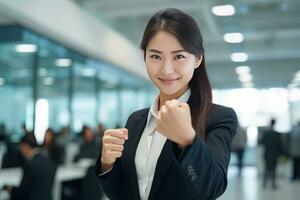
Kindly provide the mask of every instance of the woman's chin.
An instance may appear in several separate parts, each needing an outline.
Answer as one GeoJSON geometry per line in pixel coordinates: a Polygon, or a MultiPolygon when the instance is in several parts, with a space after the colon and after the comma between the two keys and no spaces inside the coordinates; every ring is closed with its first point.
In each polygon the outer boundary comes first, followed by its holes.
{"type": "Polygon", "coordinates": [[[171,96],[177,94],[180,90],[180,88],[172,87],[167,88],[163,87],[161,87],[160,90],[160,92],[164,94],[165,95],[171,96]]]}

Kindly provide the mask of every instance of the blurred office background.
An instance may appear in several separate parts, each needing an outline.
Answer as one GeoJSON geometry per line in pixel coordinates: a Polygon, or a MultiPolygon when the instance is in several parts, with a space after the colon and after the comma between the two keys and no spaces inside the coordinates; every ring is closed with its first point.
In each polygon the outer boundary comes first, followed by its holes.
{"type": "MultiPolygon", "coordinates": [[[[173,7],[181,9],[195,18],[203,34],[208,72],[213,88],[213,102],[234,108],[238,115],[240,125],[247,135],[244,154],[244,166],[241,173],[238,168],[238,158],[233,151],[228,174],[229,182],[227,190],[220,200],[299,199],[300,180],[293,178],[294,162],[299,156],[290,154],[296,143],[296,151],[300,149],[293,136],[300,133],[296,126],[300,121],[300,2],[296,0],[156,0],[25,0],[0,0],[0,171],[0,188],[5,185],[18,185],[22,175],[20,168],[22,161],[18,154],[18,142],[25,133],[34,131],[38,143],[42,145],[48,128],[51,128],[60,157],[55,160],[58,164],[53,191],[54,199],[87,199],[84,193],[99,193],[87,190],[94,181],[90,176],[90,170],[95,158],[88,154],[80,155],[85,142],[84,135],[92,133],[94,141],[98,142],[104,129],[124,126],[130,113],[136,110],[150,106],[157,92],[148,79],[139,45],[145,26],[151,15],[163,8],[173,7]],[[263,188],[263,148],[259,140],[273,117],[277,122],[274,129],[280,133],[283,146],[277,169],[278,188],[274,189],[270,187],[263,188]]],[[[1,192],[0,199],[6,199],[8,195],[1,192]]]]}

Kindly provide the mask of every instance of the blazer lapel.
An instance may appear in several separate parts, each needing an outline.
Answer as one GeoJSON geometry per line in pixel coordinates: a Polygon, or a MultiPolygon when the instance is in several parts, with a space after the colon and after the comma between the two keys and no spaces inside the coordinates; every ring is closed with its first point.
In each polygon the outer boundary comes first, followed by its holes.
{"type": "Polygon", "coordinates": [[[173,161],[172,150],[172,143],[171,141],[167,139],[165,143],[161,153],[157,162],[156,168],[153,180],[152,185],[150,192],[149,197],[150,200],[155,199],[155,196],[162,182],[167,174],[168,170],[171,165],[173,161]]]}
{"type": "Polygon", "coordinates": [[[135,164],[135,157],[137,146],[139,142],[141,136],[146,125],[148,111],[147,111],[138,118],[134,120],[131,124],[128,125],[129,136],[129,140],[127,142],[127,147],[123,154],[125,170],[127,171],[127,174],[130,186],[132,190],[132,194],[134,194],[134,199],[140,199],[139,193],[139,189],[137,176],[135,164]]]}

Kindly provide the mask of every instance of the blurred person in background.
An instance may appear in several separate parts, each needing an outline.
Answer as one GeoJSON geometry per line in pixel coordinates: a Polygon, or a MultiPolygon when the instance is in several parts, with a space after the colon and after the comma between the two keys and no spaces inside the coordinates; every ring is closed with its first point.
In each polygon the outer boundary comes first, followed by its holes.
{"type": "Polygon", "coordinates": [[[292,174],[291,181],[300,180],[300,120],[297,125],[294,126],[290,136],[290,146],[289,144],[290,151],[290,155],[292,159],[293,163],[292,168],[292,174]]]}
{"type": "Polygon", "coordinates": [[[56,142],[56,136],[54,132],[51,128],[48,128],[45,132],[43,144],[42,145],[44,152],[54,163],[59,164],[63,162],[63,153],[59,147],[56,142]]]}
{"type": "Polygon", "coordinates": [[[22,123],[21,127],[21,131],[23,135],[25,135],[31,133],[27,128],[25,123],[22,123]]]}
{"type": "Polygon", "coordinates": [[[247,134],[246,130],[244,130],[239,124],[237,128],[237,133],[233,139],[232,144],[232,151],[236,154],[237,158],[239,172],[239,176],[241,176],[242,173],[243,163],[244,154],[247,143],[247,134]]]}
{"type": "Polygon", "coordinates": [[[3,123],[0,127],[0,142],[1,140],[4,142],[6,149],[2,159],[2,163],[0,167],[1,168],[6,168],[19,167],[23,165],[25,161],[25,160],[21,153],[17,143],[12,142],[7,132],[4,124],[3,123]]]}
{"type": "Polygon", "coordinates": [[[0,123],[0,143],[2,140],[5,144],[7,139],[6,138],[7,133],[6,132],[6,128],[4,123],[0,123]]]}
{"type": "Polygon", "coordinates": [[[23,167],[23,176],[19,187],[4,186],[4,189],[9,192],[12,200],[52,200],[52,188],[55,176],[56,169],[55,165],[52,161],[42,154],[36,142],[36,140],[33,134],[26,134],[21,138],[19,146],[21,151],[23,155],[26,159],[26,162],[23,167]]]}
{"type": "Polygon", "coordinates": [[[100,123],[99,123],[97,127],[97,131],[96,142],[97,142],[99,147],[101,148],[103,135],[104,135],[105,129],[104,124],[100,123]]]}
{"type": "Polygon", "coordinates": [[[60,162],[64,162],[66,159],[66,154],[67,146],[71,140],[70,135],[70,131],[68,127],[63,127],[59,132],[57,135],[55,140],[60,153],[60,162]]]}
{"type": "Polygon", "coordinates": [[[69,132],[70,132],[68,127],[63,127],[59,132],[56,138],[57,144],[64,146],[66,146],[70,140],[70,137],[69,132]]]}
{"type": "Polygon", "coordinates": [[[203,40],[198,26],[195,20],[185,13],[177,9],[165,9],[152,16],[146,27],[141,44],[148,74],[153,83],[159,90],[159,94],[150,108],[142,109],[131,114],[128,119],[125,128],[106,130],[103,137],[102,151],[96,166],[96,173],[100,179],[102,187],[109,199],[123,199],[138,200],[155,199],[159,200],[170,199],[174,200],[215,199],[225,192],[227,185],[227,171],[230,158],[231,141],[236,133],[237,118],[233,109],[212,103],[212,91],[206,70],[203,40]]]}
{"type": "Polygon", "coordinates": [[[81,142],[78,154],[75,156],[74,161],[78,161],[80,159],[85,158],[96,159],[99,153],[99,144],[96,140],[95,138],[96,138],[91,128],[87,126],[84,126],[82,132],[82,142],[81,142]]]}
{"type": "Polygon", "coordinates": [[[282,145],[280,133],[274,130],[275,124],[276,124],[276,120],[275,119],[271,119],[269,127],[263,134],[260,142],[264,148],[264,153],[263,157],[264,161],[264,165],[265,169],[264,170],[263,185],[264,189],[267,185],[268,179],[271,179],[272,183],[272,188],[276,190],[278,186],[276,180],[276,170],[278,159],[282,152],[282,145]]]}
{"type": "Polygon", "coordinates": [[[104,134],[105,130],[104,124],[100,123],[99,122],[97,129],[97,133],[98,133],[97,137],[98,139],[96,140],[101,141],[104,134]]]}

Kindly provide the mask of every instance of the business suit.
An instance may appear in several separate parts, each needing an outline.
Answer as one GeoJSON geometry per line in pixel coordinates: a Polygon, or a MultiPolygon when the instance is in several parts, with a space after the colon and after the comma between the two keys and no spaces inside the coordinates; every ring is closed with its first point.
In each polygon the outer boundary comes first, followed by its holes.
{"type": "Polygon", "coordinates": [[[23,176],[19,187],[13,188],[11,195],[11,200],[52,200],[52,188],[55,176],[56,167],[54,163],[50,159],[46,157],[42,154],[38,152],[38,153],[34,155],[32,159],[26,162],[23,167],[23,176]]]}
{"type": "MultiPolygon", "coordinates": [[[[169,140],[167,140],[158,159],[154,177],[149,197],[150,200],[163,200],[167,199],[178,200],[190,200],[215,199],[225,191],[227,184],[227,179],[226,175],[230,156],[230,146],[232,138],[236,132],[237,120],[236,114],[232,109],[219,105],[213,104],[206,127],[206,142],[204,143],[201,138],[197,136],[192,144],[182,150],[178,148],[177,144],[169,140]]],[[[129,134],[129,138],[125,143],[122,157],[115,162],[111,171],[103,175],[99,176],[102,187],[104,191],[110,199],[135,200],[140,199],[137,177],[134,159],[137,146],[142,133],[146,124],[149,109],[144,109],[130,114],[126,126],[129,134]]],[[[101,174],[101,166],[100,155],[96,165],[96,174],[101,174]]],[[[188,104],[192,105],[189,99],[188,104]]]]}

